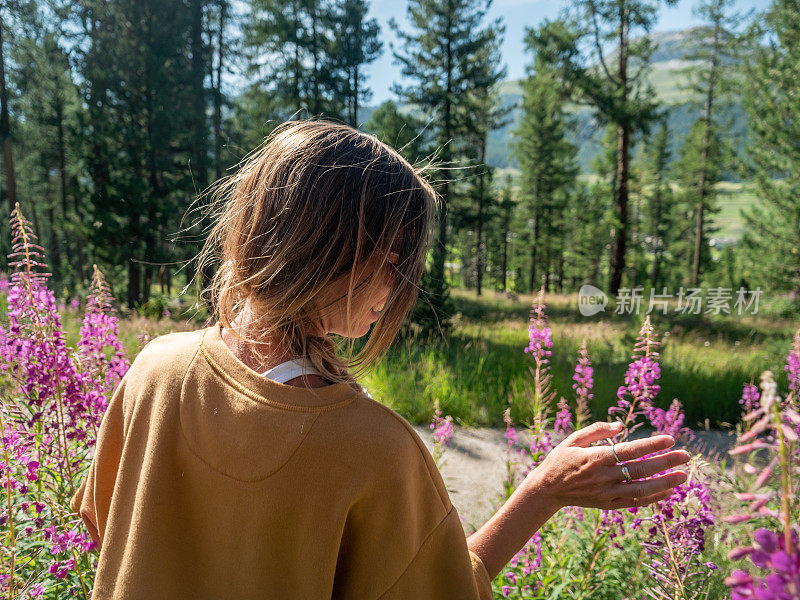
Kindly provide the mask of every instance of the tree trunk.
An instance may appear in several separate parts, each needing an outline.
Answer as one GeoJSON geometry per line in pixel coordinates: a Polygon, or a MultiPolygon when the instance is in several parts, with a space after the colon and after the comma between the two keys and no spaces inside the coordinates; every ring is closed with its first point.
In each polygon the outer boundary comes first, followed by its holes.
{"type": "MultiPolygon", "coordinates": [[[[552,266],[552,249],[549,245],[550,240],[548,240],[548,246],[545,250],[543,264],[544,265],[543,272],[544,281],[543,282],[543,286],[545,293],[549,293],[550,291],[551,272],[552,266]]],[[[549,225],[550,219],[547,219],[549,225]]]]}
{"type": "Polygon", "coordinates": [[[299,23],[297,2],[292,2],[292,8],[293,28],[296,33],[296,36],[294,42],[294,69],[293,78],[294,100],[296,104],[292,111],[293,112],[301,107],[302,101],[300,95],[301,62],[300,55],[300,47],[297,35],[299,35],[299,23]]]}
{"type": "Polygon", "coordinates": [[[51,197],[46,199],[48,204],[46,212],[48,223],[50,242],[50,253],[52,265],[52,272],[57,281],[61,279],[61,263],[55,219],[54,203],[51,197]]]}
{"type": "Polygon", "coordinates": [[[219,27],[217,41],[217,47],[216,84],[214,88],[214,105],[213,122],[215,146],[214,151],[215,175],[216,180],[222,179],[223,171],[222,159],[221,118],[222,102],[221,81],[223,68],[224,46],[224,34],[226,11],[226,1],[220,2],[219,27]]]}
{"type": "Polygon", "coordinates": [[[17,200],[15,175],[11,144],[10,129],[10,123],[7,90],[5,76],[3,46],[2,32],[3,28],[2,13],[0,13],[0,140],[2,140],[4,169],[6,182],[6,191],[9,209],[9,216],[13,211],[17,200]]]}
{"type": "Polygon", "coordinates": [[[662,200],[661,191],[661,187],[662,183],[661,174],[659,173],[656,178],[655,185],[655,195],[653,199],[653,218],[652,237],[654,241],[654,254],[651,275],[651,283],[653,288],[657,288],[659,282],[662,248],[664,241],[658,234],[658,228],[661,218],[661,204],[662,200]]]}
{"type": "MultiPolygon", "coordinates": [[[[446,287],[445,268],[447,249],[447,213],[450,197],[450,169],[446,166],[441,171],[443,180],[441,186],[442,205],[439,217],[439,233],[437,243],[434,248],[432,270],[433,279],[440,278],[441,290],[446,287]]],[[[444,106],[443,124],[442,164],[449,165],[451,158],[451,148],[450,144],[452,132],[452,122],[451,109],[453,91],[452,86],[452,52],[451,43],[448,37],[446,44],[446,90],[444,106]]],[[[448,23],[448,34],[450,29],[448,23]]]]}
{"type": "MultiPolygon", "coordinates": [[[[67,234],[67,228],[71,221],[69,217],[67,198],[67,181],[65,152],[64,115],[64,104],[60,97],[56,107],[57,125],[57,140],[59,160],[60,190],[60,196],[63,222],[65,231],[63,233],[67,234]]],[[[72,257],[70,241],[70,235],[64,235],[64,245],[66,261],[68,265],[72,265],[72,257]]]]}
{"type": "MultiPolygon", "coordinates": [[[[128,259],[128,284],[127,305],[133,311],[141,300],[141,273],[138,252],[138,245],[136,241],[138,237],[135,236],[131,242],[134,248],[128,259]]],[[[130,224],[130,228],[132,232],[137,232],[137,236],[140,224],[139,214],[135,212],[131,215],[130,224]]]]}
{"type": "Polygon", "coordinates": [[[484,133],[481,137],[479,160],[483,170],[479,176],[478,205],[477,221],[476,258],[476,291],[479,297],[482,293],[482,284],[484,264],[483,263],[483,215],[485,188],[486,164],[485,166],[486,143],[486,134],[484,133]]]}
{"type": "MultiPolygon", "coordinates": [[[[206,49],[203,39],[203,0],[193,0],[191,7],[192,11],[191,43],[192,61],[192,76],[194,125],[192,149],[193,161],[197,169],[197,181],[201,194],[205,192],[208,186],[207,121],[206,117],[207,97],[204,82],[206,71],[206,49]]],[[[207,265],[202,271],[202,284],[204,288],[209,286],[213,277],[213,265],[207,265]]],[[[207,231],[211,224],[205,211],[201,220],[204,231],[207,231]]],[[[145,297],[149,297],[149,285],[145,285],[145,297]]]]}
{"type": "Polygon", "coordinates": [[[144,270],[144,281],[142,297],[147,301],[151,296],[152,284],[153,278],[154,266],[150,265],[145,265],[144,270]]]}
{"type": "MultiPolygon", "coordinates": [[[[558,284],[557,288],[559,293],[563,293],[564,266],[565,261],[564,256],[563,245],[559,249],[557,264],[557,269],[556,273],[558,278],[558,284]]],[[[561,242],[563,243],[563,237],[561,242]]]]}
{"type": "Polygon", "coordinates": [[[696,287],[699,283],[704,242],[704,230],[705,202],[708,194],[707,183],[707,172],[711,130],[712,126],[713,109],[718,62],[718,48],[721,24],[717,21],[715,28],[708,87],[704,109],[703,119],[704,127],[700,171],[698,181],[698,202],[696,212],[695,244],[692,273],[692,285],[696,287]]]}
{"type": "MultiPolygon", "coordinates": [[[[611,267],[611,273],[609,285],[609,293],[613,295],[617,294],[621,286],[622,278],[625,268],[626,250],[628,227],[628,208],[629,192],[628,188],[629,170],[629,150],[631,125],[626,118],[618,127],[618,135],[615,214],[618,224],[616,228],[612,246],[611,267]]],[[[627,101],[628,87],[627,66],[629,15],[627,5],[623,2],[620,7],[620,25],[618,74],[623,103],[627,101]]]]}
{"type": "Polygon", "coordinates": [[[311,39],[312,49],[313,73],[313,94],[312,115],[318,115],[321,111],[321,104],[319,86],[319,54],[317,31],[317,18],[316,7],[311,3],[311,17],[312,35],[311,39]]]}
{"type": "Polygon", "coordinates": [[[503,231],[502,256],[502,291],[506,293],[507,285],[507,258],[508,236],[507,226],[504,226],[503,231]]]}
{"type": "Polygon", "coordinates": [[[533,294],[536,290],[536,271],[537,247],[539,240],[539,221],[538,206],[534,213],[534,222],[533,239],[531,242],[531,252],[530,259],[531,257],[530,276],[529,293],[533,294]]]}

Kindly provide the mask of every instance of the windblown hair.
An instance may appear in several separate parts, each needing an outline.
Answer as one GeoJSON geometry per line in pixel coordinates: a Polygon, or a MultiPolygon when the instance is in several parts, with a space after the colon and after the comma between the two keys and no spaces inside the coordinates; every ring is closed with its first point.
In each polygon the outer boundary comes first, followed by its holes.
{"type": "Polygon", "coordinates": [[[375,137],[345,125],[323,120],[298,120],[280,124],[254,152],[246,158],[236,172],[218,182],[213,190],[214,225],[200,255],[199,272],[216,262],[220,265],[204,294],[211,304],[214,318],[226,328],[231,328],[259,356],[255,342],[272,337],[295,356],[306,356],[323,377],[333,382],[347,382],[356,387],[355,379],[385,354],[416,300],[439,197],[423,176],[424,169],[410,165],[399,153],[375,137]],[[314,327],[327,312],[317,301],[320,291],[341,278],[348,278],[347,316],[356,294],[371,292],[381,279],[373,276],[363,283],[354,281],[359,267],[367,261],[376,261],[376,274],[392,268],[394,281],[387,303],[362,349],[353,356],[353,339],[349,340],[347,355],[343,356],[338,343],[314,327]],[[247,332],[238,331],[230,324],[247,308],[247,332]],[[390,251],[400,256],[395,265],[387,261],[390,251]]]}

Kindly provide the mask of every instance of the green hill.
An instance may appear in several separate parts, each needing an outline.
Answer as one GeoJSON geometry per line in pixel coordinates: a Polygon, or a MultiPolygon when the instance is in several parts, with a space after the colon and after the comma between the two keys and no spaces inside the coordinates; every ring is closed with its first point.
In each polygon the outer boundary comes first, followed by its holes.
{"type": "MultiPolygon", "coordinates": [[[[668,110],[668,122],[670,130],[670,151],[675,158],[692,125],[700,115],[701,106],[698,98],[689,90],[687,69],[694,65],[688,59],[704,33],[700,27],[685,30],[653,33],[651,37],[657,46],[652,57],[649,79],[661,104],[668,110]]],[[[750,185],[736,181],[734,174],[727,174],[723,183],[719,187],[718,204],[721,212],[712,218],[719,229],[715,236],[722,244],[738,240],[741,236],[743,225],[740,210],[749,206],[756,200],[750,185]]],[[[509,80],[500,85],[500,100],[503,105],[512,108],[511,121],[506,127],[490,132],[487,150],[487,162],[500,170],[501,174],[518,172],[516,159],[511,151],[510,145],[519,115],[522,93],[521,80],[509,80]]],[[[582,174],[590,176],[592,159],[599,153],[602,134],[591,110],[585,107],[573,107],[576,123],[573,139],[578,146],[578,160],[582,174]]],[[[718,112],[718,120],[724,137],[734,140],[740,145],[744,137],[746,118],[739,97],[732,97],[726,109],[718,112]]],[[[368,107],[359,117],[365,123],[373,109],[368,107]]]]}
{"type": "MultiPolygon", "coordinates": [[[[701,39],[702,29],[693,28],[686,30],[654,33],[650,36],[657,46],[651,61],[649,80],[655,90],[658,100],[669,112],[668,122],[672,132],[670,149],[675,156],[694,121],[699,117],[701,107],[698,99],[687,89],[688,81],[687,69],[693,67],[693,62],[687,59],[701,39]]],[[[522,92],[520,79],[502,83],[501,89],[501,102],[506,106],[514,106],[512,122],[507,126],[490,134],[488,152],[488,162],[493,166],[501,168],[516,168],[517,164],[509,146],[519,113],[522,92]]],[[[575,109],[576,124],[574,140],[579,146],[578,159],[582,172],[590,172],[592,158],[599,152],[599,142],[602,134],[590,108],[581,107],[575,109]]],[[[720,114],[720,123],[724,124],[724,135],[741,139],[746,122],[739,98],[732,98],[730,107],[720,114]]]]}

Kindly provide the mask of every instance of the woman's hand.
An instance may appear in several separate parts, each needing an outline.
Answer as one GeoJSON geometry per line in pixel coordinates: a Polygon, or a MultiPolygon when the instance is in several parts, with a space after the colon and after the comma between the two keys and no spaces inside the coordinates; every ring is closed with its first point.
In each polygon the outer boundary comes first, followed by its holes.
{"type": "Polygon", "coordinates": [[[594,443],[620,433],[620,424],[597,422],[571,434],[550,452],[536,469],[529,474],[521,486],[535,486],[539,491],[548,490],[555,509],[567,506],[578,506],[611,509],[642,506],[664,499],[670,495],[672,488],[686,481],[688,475],[682,471],[675,471],[645,480],[641,480],[688,462],[690,456],[685,450],[676,450],[642,460],[637,460],[646,455],[671,448],[675,441],[670,435],[657,435],[647,438],[615,444],[614,449],[619,459],[628,468],[632,481],[628,482],[609,445],[599,446],[589,446],[594,443]]]}
{"type": "Polygon", "coordinates": [[[687,480],[686,472],[677,471],[642,481],[637,480],[686,463],[690,455],[684,451],[675,451],[640,461],[635,460],[650,453],[668,449],[674,445],[674,439],[667,435],[658,435],[644,439],[616,444],[614,448],[620,461],[627,462],[632,481],[626,483],[622,468],[614,458],[610,446],[589,447],[591,443],[616,435],[621,430],[617,424],[597,422],[570,435],[548,454],[541,464],[531,471],[506,502],[482,527],[467,539],[468,547],[481,558],[489,576],[493,579],[536,531],[562,507],[571,505],[612,509],[645,505],[666,498],[673,487],[687,480]]]}

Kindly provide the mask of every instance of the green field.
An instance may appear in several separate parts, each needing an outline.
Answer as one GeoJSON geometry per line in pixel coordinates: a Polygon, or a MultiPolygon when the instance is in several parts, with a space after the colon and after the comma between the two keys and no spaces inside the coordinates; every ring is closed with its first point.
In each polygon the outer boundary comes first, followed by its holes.
{"type": "MultiPolygon", "coordinates": [[[[526,397],[531,359],[522,352],[528,341],[528,313],[533,298],[522,295],[516,303],[490,294],[478,299],[473,292],[453,291],[460,316],[450,343],[429,343],[409,338],[397,344],[364,382],[373,395],[414,422],[424,422],[430,419],[434,400],[439,399],[443,411],[465,425],[501,425],[503,410],[510,405],[516,421],[531,417],[526,397]]],[[[684,402],[689,426],[725,426],[738,418],[740,411],[738,403],[743,383],[757,378],[767,368],[782,376],[785,357],[797,323],[768,316],[766,308],[757,316],[724,315],[719,318],[691,315],[653,316],[653,322],[663,339],[660,405],[667,407],[674,397],[684,402]]],[[[595,372],[594,417],[603,419],[609,406],[616,401],[616,391],[622,383],[642,317],[604,313],[584,318],[577,311],[577,295],[550,295],[546,297],[553,333],[552,367],[555,389],[574,405],[571,379],[581,340],[586,337],[595,372]]]]}
{"type": "MultiPolygon", "coordinates": [[[[528,315],[534,297],[523,295],[514,302],[490,291],[479,298],[473,291],[452,290],[457,312],[454,330],[448,343],[417,337],[398,338],[382,361],[361,382],[376,399],[398,411],[413,423],[425,423],[431,419],[434,401],[438,399],[444,413],[452,416],[458,424],[473,426],[501,426],[504,409],[511,405],[514,421],[525,421],[530,415],[526,392],[531,379],[528,369],[533,362],[523,351],[528,342],[528,315]]],[[[775,317],[768,301],[761,303],[758,315],[650,315],[661,341],[662,369],[660,403],[664,408],[676,397],[685,405],[688,426],[719,427],[735,421],[740,413],[738,402],[744,382],[756,381],[763,370],[772,369],[783,383],[783,363],[798,321],[775,317]]],[[[577,310],[577,295],[546,295],[547,312],[553,332],[552,369],[555,389],[575,406],[571,380],[581,340],[586,338],[594,370],[595,382],[593,408],[594,418],[604,418],[622,382],[643,315],[616,315],[610,305],[604,313],[583,318],[577,310]]],[[[120,336],[130,357],[138,352],[140,336],[145,333],[152,337],[173,331],[197,329],[202,323],[177,319],[152,320],[136,315],[120,319],[120,336]]],[[[77,342],[81,314],[64,311],[63,318],[70,345],[77,342]]]]}

